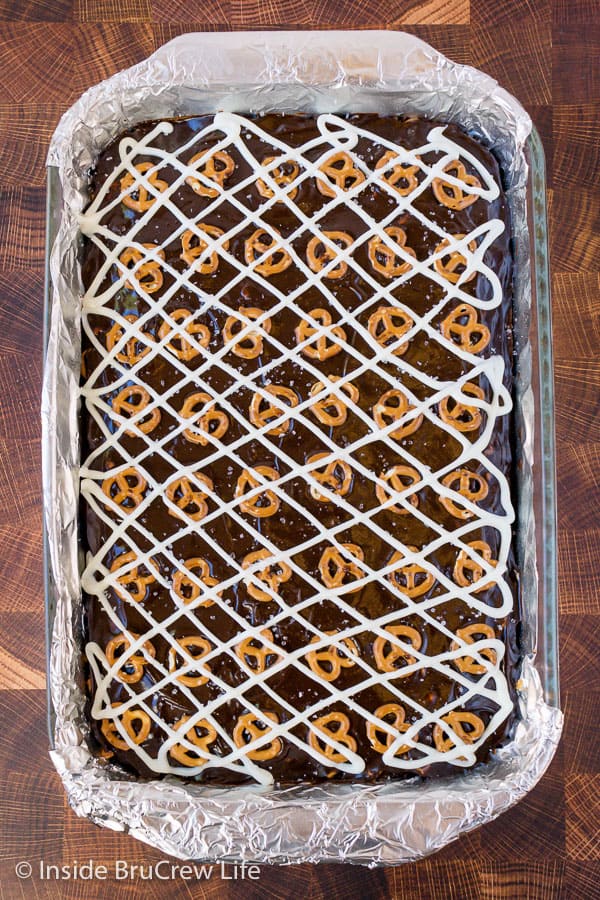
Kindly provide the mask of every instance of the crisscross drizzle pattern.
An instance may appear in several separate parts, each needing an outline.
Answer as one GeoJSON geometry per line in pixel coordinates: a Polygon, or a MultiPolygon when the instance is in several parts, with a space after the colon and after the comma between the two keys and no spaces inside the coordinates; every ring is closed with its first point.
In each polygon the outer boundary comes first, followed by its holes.
{"type": "Polygon", "coordinates": [[[154,123],[141,138],[121,138],[116,165],[81,218],[81,229],[101,259],[83,297],[83,330],[98,363],[87,365],[81,396],[98,435],[81,467],[81,494],[109,537],[87,557],[81,584],[121,638],[117,659],[95,640],[85,646],[95,685],[92,714],[117,750],[129,749],[149,771],[190,776],[212,768],[227,769],[266,784],[274,780],[270,769],[289,742],[327,770],[359,775],[365,770],[364,745],[374,749],[390,769],[419,772],[439,761],[465,767],[513,709],[502,665],[506,647],[492,626],[454,632],[444,623],[444,603],[461,601],[471,622],[504,621],[514,604],[506,579],[513,515],[507,478],[485,455],[498,419],[511,411],[502,355],[473,353],[469,344],[445,337],[438,323],[462,302],[489,311],[502,303],[502,286],[484,256],[505,227],[494,217],[458,236],[422,214],[416,201],[435,184],[469,199],[468,207],[498,199],[499,186],[480,161],[435,125],[421,147],[403,148],[344,118],[324,114],[316,119],[318,135],[298,147],[262,130],[258,121],[220,112],[174,151],[163,148],[174,123],[154,123]],[[410,363],[409,343],[423,338],[459,365],[460,376],[445,382],[410,363]],[[494,484],[499,503],[487,509],[456,489],[455,473],[467,468],[494,484]],[[457,448],[444,465],[434,469],[415,451],[422,427],[457,448]],[[417,702],[409,685],[435,672],[455,687],[442,702],[417,702]],[[214,538],[213,526],[222,518],[252,540],[254,549],[235,557],[214,538]],[[305,704],[294,707],[278,689],[277,676],[287,670],[317,687],[305,704]],[[177,554],[173,536],[153,532],[152,511],[158,503],[170,514],[177,542],[202,537],[202,551],[177,554]],[[432,287],[436,300],[426,311],[403,306],[401,288],[416,277],[432,287]],[[459,583],[435,561],[439,549],[452,553],[481,577],[459,583]],[[318,428],[320,447],[303,461],[288,450],[295,431],[318,428]],[[282,362],[310,375],[312,387],[304,393],[269,376],[282,362]],[[350,210],[361,228],[339,240],[324,220],[339,207],[350,210]],[[269,519],[288,515],[305,523],[305,530],[277,543],[268,529],[269,519]],[[361,305],[351,310],[335,291],[349,274],[368,287],[361,305]],[[391,516],[413,517],[425,538],[421,546],[399,540],[391,516]],[[307,613],[317,603],[336,604],[343,627],[325,630],[307,613]],[[170,721],[155,699],[165,690],[177,690],[189,714],[170,721]],[[404,326],[384,340],[369,322],[389,307],[404,326]],[[360,197],[374,188],[393,200],[386,215],[376,220],[360,197]],[[439,410],[447,400],[477,423],[477,433],[465,433],[439,410]],[[432,236],[427,255],[410,247],[409,217],[432,236]],[[149,243],[153,219],[168,212],[173,227],[162,243],[149,243]],[[118,234],[105,225],[107,214],[120,205],[128,209],[129,228],[118,234]],[[231,464],[229,491],[216,488],[212,464],[225,457],[231,464]],[[241,298],[232,320],[231,295],[250,282],[269,305],[241,298]],[[384,611],[374,615],[356,599],[371,589],[386,599],[384,611]],[[306,638],[294,646],[278,643],[278,629],[291,622],[306,638]],[[270,210],[293,212],[294,229],[283,232],[271,225],[270,210]],[[168,364],[169,378],[160,392],[146,373],[157,363],[168,364]],[[204,205],[195,221],[180,206],[187,189],[204,205]],[[370,141],[381,153],[370,168],[357,152],[359,141],[370,141]],[[235,212],[230,229],[206,225],[225,205],[235,212]],[[374,498],[370,508],[352,503],[354,486],[367,485],[374,498]],[[369,465],[368,454],[383,442],[398,457],[369,465]],[[258,620],[228,599],[237,590],[261,612],[258,620]],[[495,535],[493,558],[477,552],[482,531],[495,535]],[[210,625],[215,608],[228,616],[228,634],[219,634],[210,625]],[[344,409],[333,421],[309,415],[316,405],[344,409]],[[123,624],[119,604],[135,604],[135,632],[123,624]],[[159,589],[170,598],[170,612],[157,615],[152,599],[159,589]],[[219,711],[234,698],[240,710],[229,729],[219,711]],[[277,277],[294,266],[300,276],[298,286],[282,286],[277,277]],[[300,201],[309,184],[319,203],[310,215],[300,201]],[[123,415],[112,396],[143,397],[123,415]],[[262,451],[260,462],[250,466],[245,449],[250,441],[262,451]],[[366,397],[367,372],[382,386],[378,397],[366,397]],[[218,369],[229,386],[217,393],[208,374],[218,369]],[[447,279],[441,262],[453,254],[461,263],[447,279]],[[341,356],[352,363],[342,375],[328,367],[341,356]],[[466,711],[480,697],[488,713],[482,718],[466,711]],[[412,475],[398,485],[388,475],[396,466],[412,475]],[[240,391],[247,399],[247,414],[241,423],[236,399],[240,391]],[[341,159],[353,178],[337,177],[333,159],[341,159]],[[388,552],[374,560],[365,534],[388,552]],[[402,398],[385,418],[381,398],[402,398]],[[145,675],[132,684],[121,676],[132,667],[145,675]],[[445,650],[431,652],[429,635],[442,637],[445,650]],[[277,325],[284,314],[296,321],[285,335],[277,325]],[[341,518],[333,525],[318,512],[334,508],[341,518]],[[359,423],[349,440],[338,439],[350,421],[359,423]],[[488,283],[480,298],[471,291],[476,278],[488,283]],[[146,285],[149,270],[161,283],[161,293],[146,285]],[[410,190],[398,190],[398,172],[410,178],[410,190]],[[371,702],[368,691],[384,686],[386,694],[371,702]],[[173,458],[172,449],[178,441],[189,456],[173,458]],[[209,329],[212,314],[231,326],[209,329]],[[140,209],[125,202],[129,195],[146,200],[140,209]],[[247,135],[260,142],[261,152],[253,156],[247,135]],[[440,516],[421,500],[429,491],[440,516]],[[182,242],[195,248],[187,265],[182,242]],[[164,464],[160,478],[151,465],[156,458],[164,464]]]}

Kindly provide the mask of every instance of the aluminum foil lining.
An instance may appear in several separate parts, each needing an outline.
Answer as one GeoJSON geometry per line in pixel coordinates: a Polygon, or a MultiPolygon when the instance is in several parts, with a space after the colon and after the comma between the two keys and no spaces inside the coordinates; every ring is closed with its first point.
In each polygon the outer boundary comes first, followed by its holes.
{"type": "Polygon", "coordinates": [[[43,394],[44,466],[44,500],[53,596],[56,606],[51,636],[49,683],[55,718],[53,760],[63,780],[70,803],[77,814],[114,829],[127,831],[163,852],[185,859],[282,863],[341,861],[370,865],[402,863],[428,855],[468,831],[491,820],[524,796],[542,776],[555,752],[562,726],[562,712],[545,703],[532,644],[523,662],[520,696],[522,715],[513,740],[488,766],[444,780],[392,782],[373,786],[334,784],[276,789],[251,786],[224,788],[181,783],[172,778],[145,782],[95,759],[87,748],[81,679],[79,556],[77,528],[79,446],[78,438],[79,320],[81,289],[77,252],[79,238],[76,215],[86,204],[87,170],[101,150],[127,126],[146,119],[227,110],[260,113],[271,111],[412,113],[456,122],[479,136],[501,157],[513,222],[516,252],[515,332],[520,355],[517,377],[517,427],[520,438],[518,545],[522,575],[525,632],[535,635],[538,600],[533,517],[531,348],[528,341],[531,292],[529,241],[526,208],[527,167],[524,149],[532,125],[520,104],[481,71],[455,64],[412,35],[388,32],[256,32],[225,34],[187,34],[167,44],[143,62],[90,89],[64,115],[49,146],[48,165],[58,167],[64,202],[59,232],[52,249],[50,264],[52,302],[43,394]]]}

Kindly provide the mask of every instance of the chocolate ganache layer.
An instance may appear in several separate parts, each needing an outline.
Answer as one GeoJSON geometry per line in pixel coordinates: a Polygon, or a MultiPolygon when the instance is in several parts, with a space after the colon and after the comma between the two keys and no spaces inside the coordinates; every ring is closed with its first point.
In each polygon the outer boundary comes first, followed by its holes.
{"type": "Polygon", "coordinates": [[[218,115],[142,123],[121,134],[100,156],[90,178],[90,204],[81,217],[83,239],[81,528],[84,551],[83,626],[92,750],[144,777],[170,774],[216,784],[379,780],[454,773],[482,762],[512,734],[518,664],[518,577],[512,549],[512,255],[509,217],[498,165],[492,153],[458,127],[419,118],[373,115],[218,115]]]}

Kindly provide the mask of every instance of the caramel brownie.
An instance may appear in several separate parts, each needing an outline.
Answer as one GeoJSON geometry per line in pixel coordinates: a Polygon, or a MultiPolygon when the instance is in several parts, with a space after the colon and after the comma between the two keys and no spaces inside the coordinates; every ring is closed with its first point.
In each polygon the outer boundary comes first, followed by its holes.
{"type": "Polygon", "coordinates": [[[490,150],[458,127],[420,118],[370,115],[215,115],[142,123],[125,132],[101,154],[90,177],[90,204],[81,216],[83,239],[81,532],[84,551],[83,620],[92,750],[141,775],[171,774],[218,784],[378,780],[452,773],[486,760],[512,733],[518,663],[518,576],[512,548],[512,267],[510,222],[498,164],[490,150]]]}

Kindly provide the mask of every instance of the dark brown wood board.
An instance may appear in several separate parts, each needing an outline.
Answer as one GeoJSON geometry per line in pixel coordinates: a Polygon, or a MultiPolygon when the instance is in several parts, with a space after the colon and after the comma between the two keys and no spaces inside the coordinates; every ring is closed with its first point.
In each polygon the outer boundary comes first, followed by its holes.
{"type": "Polygon", "coordinates": [[[0,585],[0,900],[26,897],[97,900],[137,897],[258,897],[364,898],[397,897],[406,900],[502,900],[600,897],[600,850],[598,840],[600,780],[598,733],[600,686],[596,677],[600,634],[600,161],[600,6],[591,0],[279,0],[0,0],[0,585]],[[544,779],[524,801],[489,826],[468,835],[428,860],[395,869],[369,870],[347,866],[262,867],[259,882],[223,880],[219,871],[205,881],[123,879],[103,882],[41,880],[39,863],[62,865],[92,859],[98,864],[155,863],[163,856],[131,838],[96,827],[69,811],[60,780],[48,757],[45,710],[44,610],[42,568],[39,405],[42,373],[42,319],[44,259],[45,153],[59,116],[88,86],[138,61],[173,36],[188,31],[250,28],[375,28],[412,31],[458,61],[482,68],[518,97],[530,111],[543,137],[548,161],[558,457],[561,679],[566,722],[562,744],[544,779]],[[30,879],[18,879],[14,866],[28,860],[34,869],[30,879]]]}

